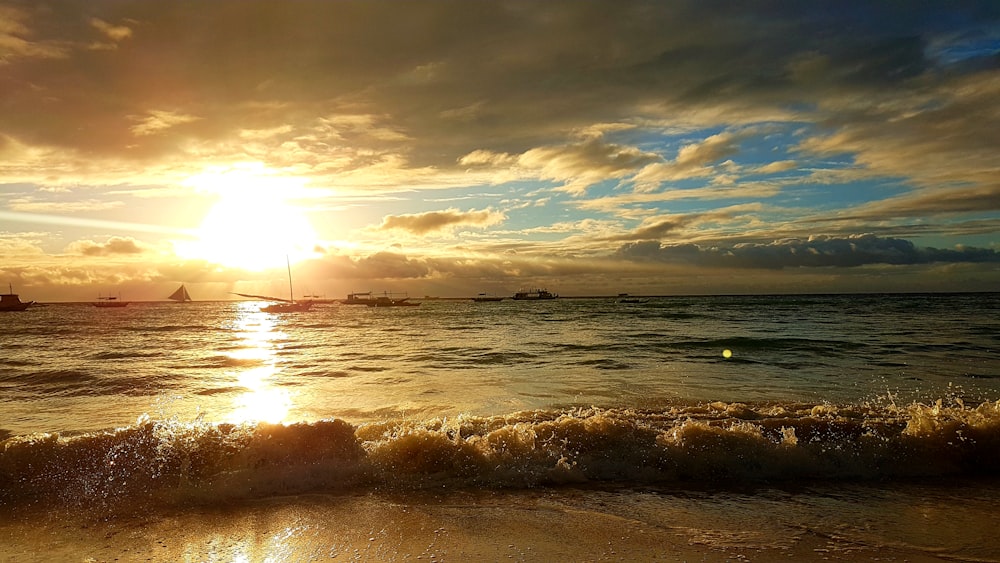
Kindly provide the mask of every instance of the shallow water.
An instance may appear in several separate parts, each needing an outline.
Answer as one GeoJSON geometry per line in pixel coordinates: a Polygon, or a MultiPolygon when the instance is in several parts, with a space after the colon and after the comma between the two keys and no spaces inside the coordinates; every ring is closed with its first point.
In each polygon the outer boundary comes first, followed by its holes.
{"type": "Polygon", "coordinates": [[[254,303],[133,304],[123,309],[100,309],[86,304],[49,306],[0,317],[0,431],[12,434],[95,431],[134,423],[140,415],[185,421],[312,421],[333,417],[355,422],[401,418],[422,419],[463,414],[491,416],[529,409],[559,409],[568,407],[651,408],[703,401],[750,402],[908,403],[960,399],[969,405],[1000,399],[1000,296],[996,294],[963,295],[652,298],[644,304],[621,304],[609,299],[485,303],[433,300],[419,306],[389,309],[333,305],[294,315],[261,314],[254,303]]]}
{"type": "MultiPolygon", "coordinates": [[[[20,552],[8,560],[43,560],[45,537],[55,536],[96,558],[149,548],[143,529],[148,523],[188,551],[205,538],[196,525],[213,506],[235,506],[216,533],[246,538],[233,525],[250,509],[276,534],[285,529],[296,553],[333,547],[339,528],[311,519],[313,513],[340,519],[362,509],[407,522],[377,553],[352,544],[351,560],[403,560],[415,557],[426,526],[503,522],[490,539],[451,535],[450,555],[584,560],[723,559],[880,558],[884,560],[1000,560],[993,504],[1000,474],[1000,294],[653,298],[638,305],[602,299],[485,303],[431,299],[416,307],[385,309],[332,305],[293,315],[262,314],[255,303],[131,304],[123,309],[100,309],[84,304],[57,304],[0,316],[0,502],[7,515],[0,530],[20,552]],[[540,502],[587,535],[607,527],[629,536],[606,537],[607,550],[591,542],[567,547],[538,533],[525,535],[520,523],[529,512],[544,526],[556,521],[532,512],[540,502]],[[100,543],[82,530],[97,526],[118,538],[123,526],[132,540],[100,543]],[[534,538],[508,554],[503,540],[534,538]],[[463,498],[467,521],[446,508],[463,498]],[[424,513],[417,526],[406,514],[424,513]],[[167,514],[178,527],[161,525],[167,514]]],[[[253,561],[281,554],[256,535],[253,561]]]]}

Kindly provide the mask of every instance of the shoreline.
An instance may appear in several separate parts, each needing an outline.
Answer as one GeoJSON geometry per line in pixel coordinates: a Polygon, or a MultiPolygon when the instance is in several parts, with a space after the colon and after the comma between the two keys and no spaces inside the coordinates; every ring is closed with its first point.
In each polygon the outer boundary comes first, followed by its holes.
{"type": "Polygon", "coordinates": [[[106,518],[89,515],[43,514],[0,523],[0,562],[65,561],[595,561],[837,561],[865,559],[917,562],[951,560],[997,561],[1000,557],[1000,546],[974,544],[992,535],[997,522],[984,493],[973,511],[965,501],[967,491],[960,490],[937,507],[943,511],[965,505],[962,511],[928,517],[907,512],[906,507],[929,491],[941,503],[940,489],[857,489],[849,499],[827,497],[832,490],[681,493],[644,490],[608,491],[570,488],[512,492],[502,491],[283,496],[215,505],[140,512],[106,518]],[[929,536],[921,527],[931,530],[950,518],[945,528],[929,536]],[[964,537],[951,537],[955,529],[963,530],[964,537]]]}

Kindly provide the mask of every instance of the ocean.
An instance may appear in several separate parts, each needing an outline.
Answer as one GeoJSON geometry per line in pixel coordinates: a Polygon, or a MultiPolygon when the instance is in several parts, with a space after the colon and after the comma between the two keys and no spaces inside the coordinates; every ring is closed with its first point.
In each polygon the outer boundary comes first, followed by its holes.
{"type": "Polygon", "coordinates": [[[799,561],[803,560],[1000,561],[1000,510],[1000,294],[949,294],[646,297],[629,304],[610,298],[565,298],[538,302],[428,299],[416,307],[376,308],[331,304],[292,314],[263,313],[256,302],[135,303],[115,309],[55,303],[0,315],[0,561],[799,561]]]}

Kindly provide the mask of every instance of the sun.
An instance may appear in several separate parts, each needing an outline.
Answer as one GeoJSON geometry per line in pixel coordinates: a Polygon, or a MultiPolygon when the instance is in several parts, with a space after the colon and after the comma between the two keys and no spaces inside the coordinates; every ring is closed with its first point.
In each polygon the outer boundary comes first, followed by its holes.
{"type": "Polygon", "coordinates": [[[195,240],[178,243],[177,250],[183,257],[201,259],[226,267],[259,271],[284,265],[287,256],[298,257],[311,253],[317,242],[317,237],[304,210],[290,202],[290,198],[301,193],[303,186],[290,180],[263,174],[258,170],[237,169],[219,173],[204,174],[189,181],[200,189],[211,191],[218,199],[205,216],[195,234],[195,240]]]}

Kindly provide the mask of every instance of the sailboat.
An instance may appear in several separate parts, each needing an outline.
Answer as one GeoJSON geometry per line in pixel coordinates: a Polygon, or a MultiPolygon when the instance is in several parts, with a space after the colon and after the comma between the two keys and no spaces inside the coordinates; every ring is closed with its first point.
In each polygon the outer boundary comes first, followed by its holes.
{"type": "Polygon", "coordinates": [[[308,311],[313,303],[310,301],[303,301],[299,302],[294,300],[294,294],[292,290],[292,280],[291,276],[290,263],[286,255],[286,262],[288,270],[289,288],[289,299],[258,295],[235,293],[240,296],[255,299],[261,299],[276,302],[260,308],[261,312],[277,313],[308,311]]]}
{"type": "Polygon", "coordinates": [[[182,303],[191,302],[192,300],[184,284],[182,284],[177,290],[167,298],[178,303],[182,303]]]}

